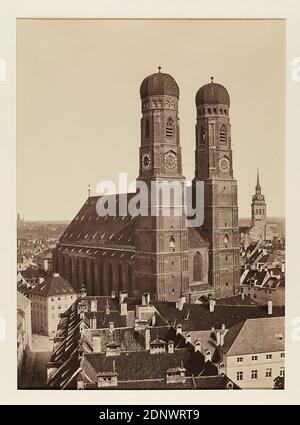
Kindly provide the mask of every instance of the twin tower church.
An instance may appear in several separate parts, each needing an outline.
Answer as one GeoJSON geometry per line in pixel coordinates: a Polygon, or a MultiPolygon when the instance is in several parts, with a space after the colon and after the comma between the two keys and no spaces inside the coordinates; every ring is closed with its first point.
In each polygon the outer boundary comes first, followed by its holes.
{"type": "MultiPolygon", "coordinates": [[[[138,297],[148,291],[155,300],[176,301],[182,296],[194,303],[201,295],[220,297],[233,296],[239,283],[239,235],[237,193],[237,182],[233,176],[230,121],[229,117],[230,99],[226,88],[211,79],[210,83],[201,87],[195,96],[197,113],[195,153],[195,175],[193,183],[204,182],[204,219],[200,227],[187,227],[184,209],[181,214],[172,214],[172,197],[169,215],[138,215],[98,216],[96,208],[100,196],[90,196],[62,236],[53,253],[53,269],[70,281],[76,291],[84,284],[89,295],[108,295],[125,291],[129,297],[138,297]]],[[[141,108],[141,140],[139,156],[139,172],[138,181],[142,181],[150,188],[151,182],[168,181],[184,185],[185,179],[183,175],[178,112],[179,88],[173,77],[163,72],[157,72],[145,78],[140,86],[141,108]]],[[[164,206],[162,200],[157,206],[159,212],[164,206]]],[[[136,194],[128,193],[128,200],[136,194]]]]}

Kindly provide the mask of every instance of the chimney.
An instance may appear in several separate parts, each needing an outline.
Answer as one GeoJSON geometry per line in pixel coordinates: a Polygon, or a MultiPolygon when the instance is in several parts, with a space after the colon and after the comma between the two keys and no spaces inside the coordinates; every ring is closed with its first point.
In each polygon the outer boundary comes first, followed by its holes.
{"type": "Polygon", "coordinates": [[[206,350],[205,353],[205,362],[211,361],[212,359],[212,354],[210,350],[206,350]]]}
{"type": "Polygon", "coordinates": [[[145,348],[148,352],[150,349],[150,329],[146,329],[145,332],[145,348]]]}
{"type": "Polygon", "coordinates": [[[39,282],[40,284],[44,282],[44,278],[43,277],[39,277],[39,282]]]}
{"type": "Polygon", "coordinates": [[[168,341],[168,345],[167,349],[168,353],[169,353],[173,354],[174,352],[174,342],[171,340],[168,341]]]}
{"type": "Polygon", "coordinates": [[[210,298],[209,301],[209,312],[214,312],[215,302],[216,301],[212,298],[210,298]]]}
{"type": "Polygon", "coordinates": [[[176,327],[176,336],[178,334],[182,334],[182,325],[178,324],[176,327]]]}
{"type": "Polygon", "coordinates": [[[145,292],[142,297],[142,305],[145,306],[149,306],[150,302],[150,296],[149,292],[145,292]]]}
{"type": "Polygon", "coordinates": [[[181,312],[183,309],[183,307],[186,302],[186,297],[182,295],[179,297],[178,304],[178,308],[181,312]]]}
{"type": "Polygon", "coordinates": [[[190,333],[187,333],[185,337],[185,341],[186,345],[187,343],[191,343],[191,337],[190,333]]]}
{"type": "Polygon", "coordinates": [[[221,332],[218,330],[217,329],[215,333],[216,337],[216,342],[217,346],[220,346],[221,336],[221,332]]]}
{"type": "Polygon", "coordinates": [[[90,319],[90,328],[93,329],[97,329],[97,319],[95,313],[90,319]]]}
{"type": "Polygon", "coordinates": [[[285,272],[285,263],[286,262],[282,261],[281,266],[281,270],[284,274],[285,272]]]}
{"type": "Polygon", "coordinates": [[[121,316],[127,316],[127,303],[122,302],[121,305],[121,316]]]}
{"type": "Polygon", "coordinates": [[[245,295],[243,291],[241,294],[242,301],[243,300],[245,299],[245,295]]]}
{"type": "Polygon", "coordinates": [[[110,308],[108,300],[107,299],[107,303],[105,307],[105,314],[108,315],[110,314],[110,308]]]}
{"type": "Polygon", "coordinates": [[[53,277],[58,277],[61,275],[57,272],[54,272],[53,275],[53,277]]]}
{"type": "Polygon", "coordinates": [[[92,337],[93,345],[93,353],[101,353],[101,337],[99,336],[94,336],[92,337]]]}
{"type": "Polygon", "coordinates": [[[202,346],[200,340],[197,340],[195,343],[194,351],[197,352],[201,352],[202,348],[202,346]]]}
{"type": "Polygon", "coordinates": [[[109,332],[113,333],[114,329],[114,322],[109,322],[109,332]]]}
{"type": "Polygon", "coordinates": [[[267,303],[268,311],[268,315],[272,315],[272,300],[268,300],[268,305],[267,303]]]}
{"type": "Polygon", "coordinates": [[[115,299],[116,298],[116,294],[115,291],[111,291],[111,299],[115,299]]]}
{"type": "Polygon", "coordinates": [[[128,296],[129,295],[125,292],[121,291],[119,295],[119,301],[121,305],[124,301],[128,296]]]}
{"type": "Polygon", "coordinates": [[[151,321],[151,326],[155,326],[156,324],[156,317],[155,312],[152,316],[151,321]]]}
{"type": "Polygon", "coordinates": [[[97,302],[96,298],[92,298],[94,299],[91,299],[90,309],[92,309],[89,311],[93,312],[96,312],[97,310],[97,302]]]}
{"type": "Polygon", "coordinates": [[[225,325],[223,322],[221,329],[223,331],[227,330],[226,329],[225,325]]]}

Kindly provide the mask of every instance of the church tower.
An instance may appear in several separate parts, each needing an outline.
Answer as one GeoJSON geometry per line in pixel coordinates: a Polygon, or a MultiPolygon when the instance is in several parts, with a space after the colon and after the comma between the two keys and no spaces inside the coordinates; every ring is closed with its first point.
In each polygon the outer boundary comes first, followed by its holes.
{"type": "Polygon", "coordinates": [[[139,176],[136,183],[144,182],[149,190],[147,214],[138,216],[136,220],[135,240],[136,248],[134,278],[135,295],[137,296],[148,290],[157,300],[175,301],[185,292],[189,285],[188,262],[188,240],[183,195],[185,180],[182,174],[182,164],[179,131],[178,105],[179,97],[179,88],[173,77],[160,71],[160,67],[158,72],[145,78],[140,87],[141,107],[142,111],[141,126],[141,141],[139,157],[139,176]],[[167,192],[160,190],[153,216],[153,198],[151,199],[151,188],[159,186],[160,184],[167,185],[166,190],[170,189],[170,185],[174,185],[175,193],[172,188],[169,193],[169,200],[164,199],[167,192]],[[168,204],[169,212],[163,209],[168,204]]]}
{"type": "Polygon", "coordinates": [[[262,194],[260,182],[259,177],[259,172],[257,169],[257,181],[255,189],[255,193],[252,197],[251,210],[251,217],[252,225],[256,228],[260,228],[263,233],[260,238],[265,239],[266,237],[265,233],[266,229],[267,222],[266,213],[266,204],[264,195],[262,194]]]}
{"type": "Polygon", "coordinates": [[[209,242],[209,282],[214,288],[217,297],[229,296],[235,294],[235,286],[239,284],[239,238],[237,192],[237,182],[233,176],[232,152],[231,147],[231,132],[229,116],[230,99],[226,88],[214,82],[212,77],[210,82],[199,89],[196,95],[197,121],[196,126],[195,181],[204,181],[204,221],[201,228],[209,242]]]}

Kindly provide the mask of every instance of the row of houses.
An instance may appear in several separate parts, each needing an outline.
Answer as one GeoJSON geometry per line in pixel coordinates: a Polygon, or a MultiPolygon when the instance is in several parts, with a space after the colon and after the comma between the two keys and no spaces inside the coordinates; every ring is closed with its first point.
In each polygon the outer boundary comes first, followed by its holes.
{"type": "Polygon", "coordinates": [[[52,389],[216,389],[273,388],[275,382],[284,378],[284,308],[273,306],[270,301],[268,306],[258,305],[245,295],[216,300],[211,299],[205,304],[188,304],[183,296],[175,303],[168,303],[150,300],[149,294],[144,294],[142,299],[129,298],[123,293],[108,296],[89,297],[83,287],[80,296],[61,316],[54,342],[54,346],[50,361],[47,366],[48,387],[52,389]]]}

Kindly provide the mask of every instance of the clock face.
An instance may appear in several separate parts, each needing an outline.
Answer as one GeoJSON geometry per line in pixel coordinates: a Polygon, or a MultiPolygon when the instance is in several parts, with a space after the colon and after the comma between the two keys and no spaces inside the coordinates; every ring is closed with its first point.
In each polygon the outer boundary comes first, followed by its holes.
{"type": "Polygon", "coordinates": [[[221,170],[221,171],[225,172],[229,170],[229,161],[226,157],[222,157],[219,162],[219,166],[221,170]]]}
{"type": "Polygon", "coordinates": [[[149,169],[151,165],[151,155],[148,153],[142,155],[142,168],[145,169],[149,169]]]}
{"type": "Polygon", "coordinates": [[[175,153],[171,151],[168,151],[164,156],[163,161],[166,167],[170,169],[174,169],[177,165],[177,157],[175,153]]]}

